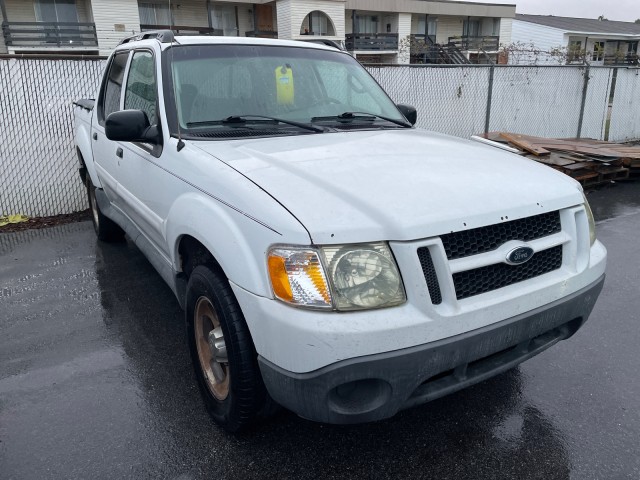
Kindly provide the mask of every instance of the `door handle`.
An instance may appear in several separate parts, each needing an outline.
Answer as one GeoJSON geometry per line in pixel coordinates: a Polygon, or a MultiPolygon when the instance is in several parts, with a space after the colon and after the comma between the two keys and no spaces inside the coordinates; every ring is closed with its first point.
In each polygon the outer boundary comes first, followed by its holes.
{"type": "Polygon", "coordinates": [[[123,158],[123,149],[120,147],[118,147],[116,151],[116,156],[120,158],[123,158]]]}
{"type": "Polygon", "coordinates": [[[95,131],[92,136],[93,140],[97,140],[98,139],[98,135],[95,131]]]}

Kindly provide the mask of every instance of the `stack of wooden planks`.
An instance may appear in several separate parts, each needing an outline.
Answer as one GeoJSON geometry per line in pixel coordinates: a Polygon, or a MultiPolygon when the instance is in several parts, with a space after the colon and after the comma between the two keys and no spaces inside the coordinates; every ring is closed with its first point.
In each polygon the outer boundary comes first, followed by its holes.
{"type": "Polygon", "coordinates": [[[537,137],[505,132],[491,132],[480,136],[490,140],[506,144],[520,151],[522,155],[547,165],[568,175],[580,182],[585,187],[594,187],[629,178],[630,175],[640,175],[640,145],[620,144],[588,139],[557,139],[537,137]]]}

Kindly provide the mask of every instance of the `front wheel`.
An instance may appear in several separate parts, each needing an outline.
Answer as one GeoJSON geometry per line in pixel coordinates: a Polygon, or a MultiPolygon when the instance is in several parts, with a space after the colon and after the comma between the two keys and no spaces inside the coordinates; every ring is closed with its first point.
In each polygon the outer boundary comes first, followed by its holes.
{"type": "Polygon", "coordinates": [[[224,275],[205,266],[197,266],[193,271],[188,282],[186,296],[186,311],[187,331],[192,360],[200,389],[209,412],[213,419],[227,431],[236,432],[254,422],[272,401],[269,396],[262,380],[257,360],[257,355],[248,328],[236,299],[224,275]]]}

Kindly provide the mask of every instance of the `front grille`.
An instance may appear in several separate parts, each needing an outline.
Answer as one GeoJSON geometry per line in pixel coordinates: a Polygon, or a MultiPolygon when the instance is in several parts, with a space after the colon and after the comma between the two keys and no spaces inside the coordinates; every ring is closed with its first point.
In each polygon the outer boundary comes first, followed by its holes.
{"type": "Polygon", "coordinates": [[[458,300],[484,293],[529,279],[559,269],[562,263],[562,245],[536,253],[527,263],[519,265],[496,264],[453,274],[453,278],[456,294],[458,300]]]}
{"type": "Polygon", "coordinates": [[[547,213],[526,218],[449,234],[442,235],[441,237],[448,259],[451,260],[494,250],[509,240],[515,240],[528,241],[540,238],[560,232],[561,228],[560,216],[558,211],[547,213]]]}
{"type": "Polygon", "coordinates": [[[428,288],[432,304],[437,305],[442,304],[442,297],[438,279],[436,273],[431,254],[428,247],[422,247],[418,249],[418,256],[428,288]]]}

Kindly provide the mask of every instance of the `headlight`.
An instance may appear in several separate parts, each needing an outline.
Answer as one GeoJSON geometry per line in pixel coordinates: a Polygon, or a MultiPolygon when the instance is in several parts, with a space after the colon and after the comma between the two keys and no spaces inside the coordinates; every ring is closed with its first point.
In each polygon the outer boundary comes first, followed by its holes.
{"type": "Polygon", "coordinates": [[[404,302],[406,298],[400,275],[394,259],[387,245],[383,243],[358,245],[321,247],[321,251],[328,269],[328,275],[331,281],[335,306],[339,310],[349,310],[378,308],[396,305],[404,302]]]}
{"type": "Polygon", "coordinates": [[[389,248],[385,243],[321,247],[317,250],[311,248],[275,247],[269,252],[268,261],[270,278],[275,296],[281,300],[294,305],[321,308],[333,308],[339,310],[358,310],[387,307],[397,305],[407,300],[399,271],[389,248]]]}
{"type": "Polygon", "coordinates": [[[586,196],[585,196],[583,192],[584,201],[584,205],[587,216],[589,228],[590,242],[591,246],[596,242],[595,222],[594,217],[586,196]]]}

